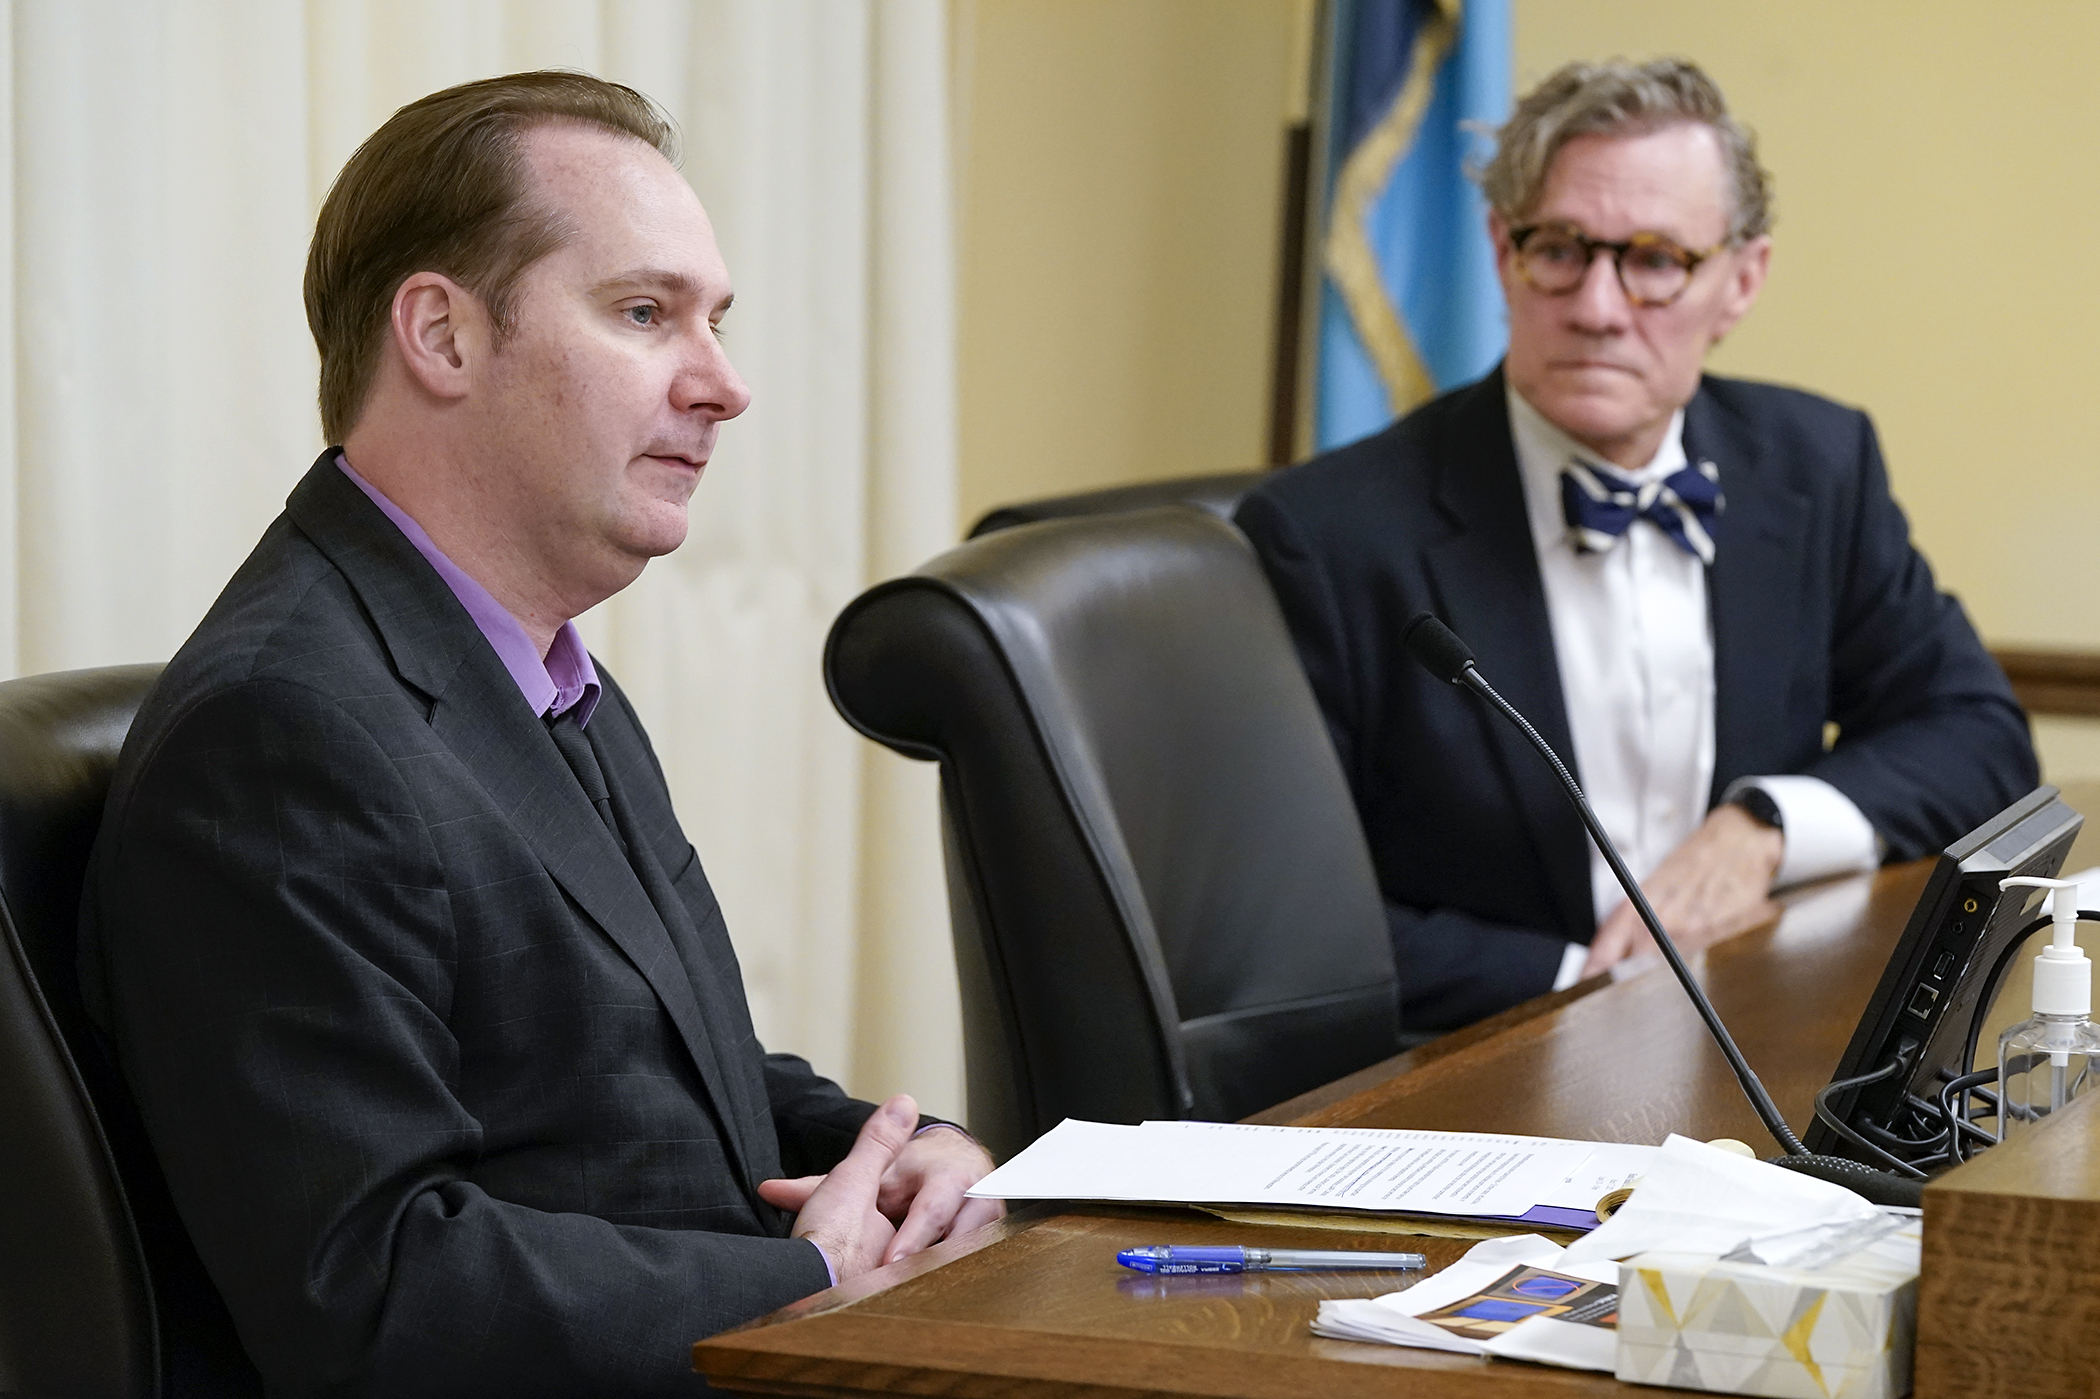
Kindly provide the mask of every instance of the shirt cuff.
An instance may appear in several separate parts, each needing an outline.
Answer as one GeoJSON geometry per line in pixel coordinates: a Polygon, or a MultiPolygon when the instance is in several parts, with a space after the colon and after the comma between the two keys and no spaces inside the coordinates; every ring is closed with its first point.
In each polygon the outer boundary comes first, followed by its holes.
{"type": "Polygon", "coordinates": [[[1725,804],[1744,789],[1755,788],[1764,791],[1778,808],[1783,830],[1784,854],[1771,884],[1774,890],[1841,874],[1871,871],[1880,863],[1875,829],[1854,802],[1828,782],[1810,775],[1744,777],[1730,784],[1722,799],[1725,804]]]}
{"type": "Polygon", "coordinates": [[[1551,989],[1556,992],[1567,989],[1578,981],[1589,952],[1589,947],[1585,944],[1570,942],[1565,948],[1551,989]]]}

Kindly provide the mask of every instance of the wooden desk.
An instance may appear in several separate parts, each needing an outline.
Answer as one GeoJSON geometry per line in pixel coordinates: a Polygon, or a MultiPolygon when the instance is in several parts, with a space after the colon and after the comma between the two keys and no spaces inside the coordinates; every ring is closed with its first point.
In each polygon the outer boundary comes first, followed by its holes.
{"type": "Polygon", "coordinates": [[[2100,1389],[2100,1275],[2093,1263],[2100,1246],[2100,1094],[2088,1094],[2035,1130],[2029,1142],[1998,1147],[1934,1181],[1925,1191],[1925,1246],[1920,1288],[1916,1399],[2087,1399],[2100,1389]]]}
{"type": "MultiPolygon", "coordinates": [[[[1374,1296],[1403,1284],[1394,1275],[1145,1279],[1113,1263],[1122,1246],[1242,1240],[1252,1231],[1187,1212],[1094,1208],[1030,1211],[696,1345],[695,1365],[722,1388],[769,1394],[919,1394],[971,1399],[1176,1394],[1258,1399],[1418,1396],[1588,1396],[1634,1392],[1606,1376],[1314,1337],[1307,1328],[1321,1297],[1374,1296]]],[[[1255,1121],[1510,1132],[1657,1143],[1668,1133],[1738,1137],[1766,1151],[1760,1124],[1666,968],[1614,984],[1604,977],[1527,1005],[1261,1114],[1255,1121]]],[[[1931,867],[1920,862],[1797,895],[1778,921],[1715,947],[1695,963],[1722,1015],[1784,1114],[1800,1129],[1841,1054],[1931,867]]],[[[1290,1228],[1261,1231],[1275,1247],[1391,1247],[1391,1237],[1290,1228]]],[[[1455,1259],[1469,1243],[1421,1239],[1433,1268],[1455,1259]]]]}

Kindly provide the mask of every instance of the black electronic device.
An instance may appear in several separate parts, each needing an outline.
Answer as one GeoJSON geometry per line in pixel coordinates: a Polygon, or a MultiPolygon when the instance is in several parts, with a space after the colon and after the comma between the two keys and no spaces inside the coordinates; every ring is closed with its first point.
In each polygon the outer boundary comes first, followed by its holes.
{"type": "Polygon", "coordinates": [[[1818,1116],[1804,1139],[1811,1150],[1878,1165],[1917,1160],[1927,1143],[1945,1140],[1947,1124],[1940,1102],[1943,1087],[1973,1069],[1980,1031],[2000,985],[2047,891],[2021,887],[2001,891],[2001,880],[2016,875],[2055,877],[2084,821],[2051,786],[2042,786],[1944,850],[1883,973],[1833,1079],[1834,1085],[1878,1075],[1873,1081],[1827,1093],[1826,1110],[1879,1151],[1848,1140],[1845,1132],[1818,1116]]]}

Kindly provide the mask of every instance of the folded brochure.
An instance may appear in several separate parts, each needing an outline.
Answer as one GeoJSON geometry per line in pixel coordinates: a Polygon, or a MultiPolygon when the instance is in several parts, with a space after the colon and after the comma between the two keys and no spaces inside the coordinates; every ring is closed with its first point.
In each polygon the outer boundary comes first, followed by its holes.
{"type": "Polygon", "coordinates": [[[1321,1336],[1490,1356],[1606,1372],[1614,1370],[1619,1297],[1617,1263],[1607,1262],[1562,1266],[1562,1248],[1535,1234],[1485,1241],[1456,1262],[1406,1290],[1375,1298],[1321,1302],[1312,1329],[1321,1336]]]}

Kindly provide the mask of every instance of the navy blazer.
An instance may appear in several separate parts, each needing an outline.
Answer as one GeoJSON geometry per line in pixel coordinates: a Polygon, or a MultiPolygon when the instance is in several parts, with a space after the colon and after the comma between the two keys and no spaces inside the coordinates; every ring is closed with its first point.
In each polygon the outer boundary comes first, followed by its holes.
{"type": "MultiPolygon", "coordinates": [[[[1567,941],[1587,942],[1596,930],[1585,836],[1551,772],[1520,734],[1469,695],[1428,675],[1399,645],[1400,626],[1418,609],[1435,612],[1472,646],[1483,674],[1574,765],[1566,709],[1499,371],[1436,400],[1379,434],[1275,475],[1243,500],[1236,517],[1266,567],[1353,788],[1386,897],[1410,1028],[1450,1029],[1548,989],[1567,941]]],[[[1718,465],[1726,506],[1708,579],[1716,668],[1716,760],[1711,801],[1741,775],[1812,774],[1856,802],[1899,861],[1937,851],[2034,786],[2038,775],[2023,712],[1956,601],[1939,591],[1890,492],[1874,431],[1866,415],[1799,391],[1708,376],[1685,410],[1685,452],[1718,465]],[[1837,724],[1836,744],[1825,751],[1825,722],[1837,724]]]]}
{"type": "Polygon", "coordinates": [[[631,865],[491,647],[444,581],[325,454],[153,690],[125,745],[90,873],[83,917],[83,981],[116,1045],[182,1216],[273,1395],[691,1394],[690,1342],[828,1285],[823,1257],[754,1191],[760,1179],[828,1170],[871,1111],[791,1056],[766,1056],[753,1036],[735,952],[639,720],[611,676],[586,734],[603,767],[631,865]]]}

